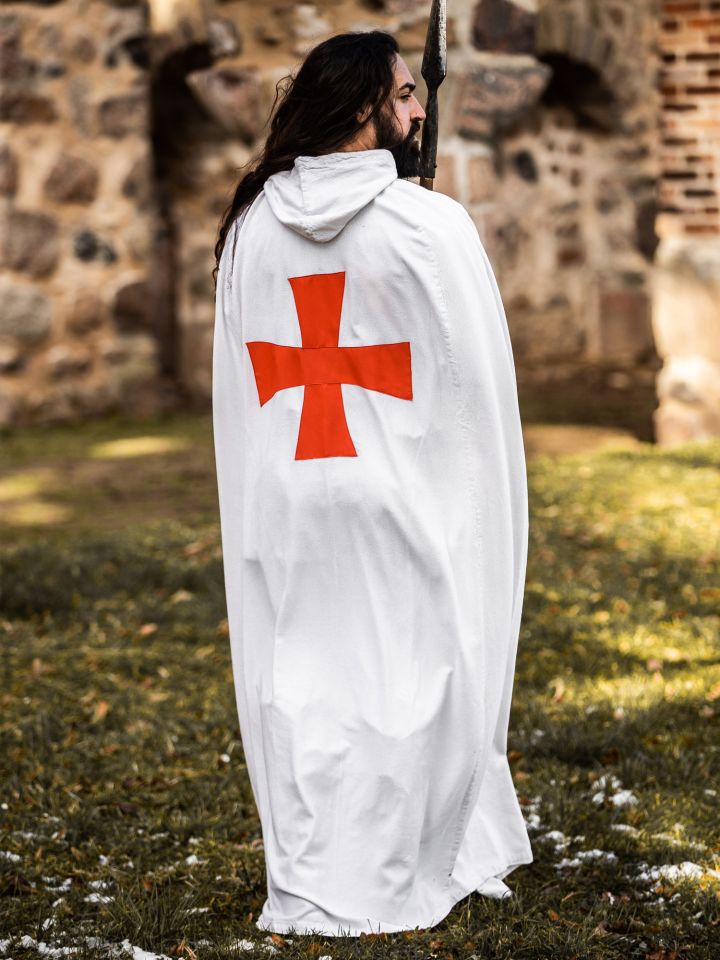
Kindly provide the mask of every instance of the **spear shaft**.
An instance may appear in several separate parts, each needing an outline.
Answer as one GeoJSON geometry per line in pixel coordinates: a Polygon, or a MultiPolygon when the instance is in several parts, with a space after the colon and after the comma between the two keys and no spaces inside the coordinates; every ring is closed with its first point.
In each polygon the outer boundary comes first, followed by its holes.
{"type": "Polygon", "coordinates": [[[438,135],[438,88],[446,76],[447,65],[446,48],[446,0],[433,0],[429,20],[425,46],[421,69],[421,73],[426,83],[428,95],[425,111],[426,115],[423,125],[421,141],[420,170],[420,185],[432,191],[436,167],[438,135]]]}

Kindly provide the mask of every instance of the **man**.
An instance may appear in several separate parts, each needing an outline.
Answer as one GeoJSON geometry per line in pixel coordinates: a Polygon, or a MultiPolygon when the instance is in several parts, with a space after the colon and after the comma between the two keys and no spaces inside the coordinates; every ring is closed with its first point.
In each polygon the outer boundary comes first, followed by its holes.
{"type": "Polygon", "coordinates": [[[533,857],[506,758],[506,741],[526,561],[527,511],[525,469],[512,354],[503,307],[491,267],[471,218],[458,202],[406,180],[417,168],[416,130],[425,117],[393,37],[378,31],[339,35],[314,48],[284,93],[261,157],[240,183],[219,237],[213,368],[213,418],[229,628],[241,736],[261,822],[267,869],[267,898],[256,926],[278,932],[352,936],[434,926],[470,891],[498,897],[510,893],[501,878],[533,857]]]}

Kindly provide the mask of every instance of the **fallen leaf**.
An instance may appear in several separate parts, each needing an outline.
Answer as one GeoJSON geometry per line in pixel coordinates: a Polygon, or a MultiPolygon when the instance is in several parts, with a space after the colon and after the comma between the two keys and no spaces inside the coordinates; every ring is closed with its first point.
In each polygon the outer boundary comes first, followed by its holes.
{"type": "Polygon", "coordinates": [[[105,700],[100,700],[95,706],[92,717],[92,721],[95,722],[103,719],[107,714],[109,710],[109,703],[105,700]]]}
{"type": "Polygon", "coordinates": [[[191,600],[194,596],[191,592],[184,589],[178,589],[169,597],[169,602],[175,604],[175,603],[184,602],[191,600]]]}

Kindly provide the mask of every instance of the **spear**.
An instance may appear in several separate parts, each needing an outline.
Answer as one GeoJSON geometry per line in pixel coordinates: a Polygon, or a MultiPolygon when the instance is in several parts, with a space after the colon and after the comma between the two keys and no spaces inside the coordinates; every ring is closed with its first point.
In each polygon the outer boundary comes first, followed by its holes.
{"type": "Polygon", "coordinates": [[[420,164],[420,185],[432,191],[435,175],[438,134],[438,103],[437,94],[438,88],[446,76],[447,59],[446,54],[446,0],[433,0],[430,15],[421,69],[421,73],[426,83],[428,95],[425,111],[426,115],[422,130],[420,164]]]}

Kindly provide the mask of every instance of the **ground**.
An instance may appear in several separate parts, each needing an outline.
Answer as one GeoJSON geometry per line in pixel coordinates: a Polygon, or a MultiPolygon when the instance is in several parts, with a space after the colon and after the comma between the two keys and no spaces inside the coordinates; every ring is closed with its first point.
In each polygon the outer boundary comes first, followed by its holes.
{"type": "Polygon", "coordinates": [[[426,958],[715,960],[720,957],[720,839],[718,835],[720,672],[718,651],[720,442],[667,450],[598,430],[526,427],[531,495],[530,556],[508,752],[536,858],[507,877],[516,899],[502,902],[471,895],[431,930],[353,939],[269,936],[254,925],[264,899],[263,847],[239,737],[230,665],[210,418],[177,416],[151,422],[113,421],[69,427],[27,429],[2,439],[4,473],[0,474],[0,957],[61,956],[75,948],[79,958],[150,953],[201,960],[219,957],[426,958]]]}

